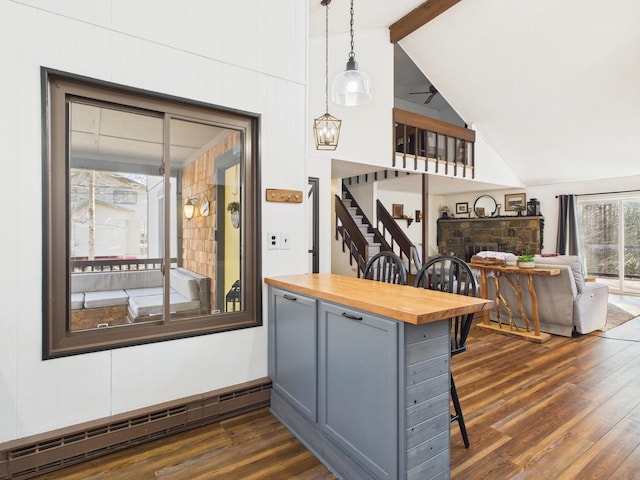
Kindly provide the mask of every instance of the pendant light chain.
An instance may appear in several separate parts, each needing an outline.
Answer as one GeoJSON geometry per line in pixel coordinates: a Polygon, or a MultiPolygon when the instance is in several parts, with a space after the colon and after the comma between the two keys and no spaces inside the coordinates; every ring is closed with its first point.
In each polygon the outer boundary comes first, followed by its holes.
{"type": "Polygon", "coordinates": [[[351,50],[349,54],[346,69],[335,77],[331,88],[333,102],[338,105],[349,106],[356,106],[366,104],[372,99],[371,90],[371,81],[368,75],[364,72],[358,70],[358,65],[355,58],[354,25],[354,0],[350,0],[350,44],[351,50]]]}
{"type": "Polygon", "coordinates": [[[353,58],[355,57],[354,48],[354,28],[353,30],[354,24],[354,0],[351,0],[350,5],[350,27],[351,47],[351,51],[349,55],[349,58],[353,58]]]}
{"type": "Polygon", "coordinates": [[[315,119],[313,128],[315,144],[317,150],[335,150],[338,146],[341,124],[341,120],[329,114],[328,109],[329,84],[328,79],[329,41],[328,38],[329,24],[329,15],[328,6],[332,0],[321,0],[321,5],[326,7],[325,22],[325,114],[315,119]]]}
{"type": "Polygon", "coordinates": [[[329,90],[328,85],[328,60],[329,56],[328,37],[329,11],[329,3],[326,4],[325,35],[325,113],[328,113],[328,94],[329,90]]]}

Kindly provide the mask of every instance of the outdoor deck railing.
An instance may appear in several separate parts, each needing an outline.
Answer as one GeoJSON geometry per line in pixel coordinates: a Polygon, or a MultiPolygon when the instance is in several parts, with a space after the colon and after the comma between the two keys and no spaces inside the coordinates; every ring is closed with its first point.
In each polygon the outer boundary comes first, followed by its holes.
{"type": "MultiPolygon", "coordinates": [[[[107,259],[101,259],[87,260],[89,259],[76,260],[72,259],[70,263],[71,271],[76,273],[83,272],[114,271],[139,270],[160,269],[162,264],[162,258],[138,258],[134,259],[128,258],[122,258],[118,259],[111,258],[107,259]]],[[[177,267],[177,258],[171,258],[171,267],[177,267]]]]}

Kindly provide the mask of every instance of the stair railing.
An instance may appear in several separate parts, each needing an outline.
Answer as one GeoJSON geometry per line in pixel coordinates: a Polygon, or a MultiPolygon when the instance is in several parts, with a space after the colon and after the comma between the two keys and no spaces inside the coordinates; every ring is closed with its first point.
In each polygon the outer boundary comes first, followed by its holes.
{"type": "Polygon", "coordinates": [[[357,215],[361,216],[365,224],[369,226],[368,233],[372,233],[374,236],[374,242],[380,244],[380,251],[392,251],[391,246],[380,232],[367,217],[355,198],[343,180],[342,186],[342,190],[345,200],[349,201],[351,206],[356,208],[357,215]]]}
{"type": "Polygon", "coordinates": [[[349,212],[339,196],[335,194],[335,205],[336,221],[335,228],[336,230],[335,237],[338,241],[340,231],[342,234],[342,250],[344,253],[346,247],[349,251],[349,260],[351,266],[355,260],[357,268],[357,274],[359,278],[364,271],[369,255],[369,246],[362,232],[349,212]]]}
{"type": "Polygon", "coordinates": [[[376,200],[376,215],[378,223],[378,230],[380,230],[380,224],[382,224],[382,234],[386,240],[388,232],[391,239],[390,243],[391,251],[397,254],[404,260],[406,259],[408,263],[408,273],[417,273],[416,268],[412,269],[412,265],[416,265],[414,261],[414,245],[401,228],[396,221],[384,206],[380,200],[376,200]],[[399,248],[396,252],[395,244],[399,248]]]}

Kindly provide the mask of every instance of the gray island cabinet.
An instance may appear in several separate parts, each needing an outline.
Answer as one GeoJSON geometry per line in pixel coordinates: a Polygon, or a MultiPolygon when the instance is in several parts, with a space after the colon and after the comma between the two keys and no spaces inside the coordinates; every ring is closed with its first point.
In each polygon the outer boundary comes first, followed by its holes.
{"type": "Polygon", "coordinates": [[[273,382],[271,412],[288,428],[340,479],[449,479],[449,400],[450,316],[491,307],[489,301],[329,274],[315,274],[267,278],[269,286],[269,374],[273,382]]]}

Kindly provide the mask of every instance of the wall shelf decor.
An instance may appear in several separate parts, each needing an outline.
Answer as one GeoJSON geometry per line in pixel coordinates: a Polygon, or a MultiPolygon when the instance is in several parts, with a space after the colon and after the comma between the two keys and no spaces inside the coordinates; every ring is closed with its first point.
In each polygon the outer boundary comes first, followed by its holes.
{"type": "Polygon", "coordinates": [[[516,212],[520,211],[526,207],[526,193],[517,193],[515,194],[505,194],[505,202],[504,200],[505,207],[505,211],[516,211],[516,212]]]}
{"type": "Polygon", "coordinates": [[[461,214],[468,214],[469,212],[469,206],[468,202],[458,202],[460,203],[456,203],[456,212],[455,210],[456,215],[461,214]]]}
{"type": "Polygon", "coordinates": [[[405,218],[404,213],[404,205],[402,204],[392,204],[392,215],[394,219],[398,219],[405,218]]]}

